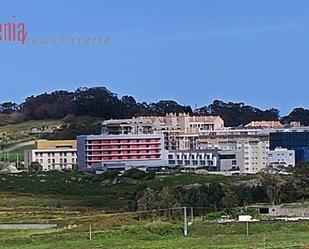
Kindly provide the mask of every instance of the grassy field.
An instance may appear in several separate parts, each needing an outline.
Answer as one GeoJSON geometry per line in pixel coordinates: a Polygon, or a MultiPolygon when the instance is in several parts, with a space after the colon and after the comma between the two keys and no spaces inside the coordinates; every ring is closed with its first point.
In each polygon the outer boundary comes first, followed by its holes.
{"type": "Polygon", "coordinates": [[[32,128],[36,128],[39,129],[43,127],[56,126],[63,124],[63,120],[34,120],[32,121],[28,121],[17,124],[1,125],[0,126],[0,134],[2,138],[1,147],[2,148],[8,147],[21,142],[37,139],[37,137],[25,135],[23,132],[31,130],[32,128]]]}
{"type": "Polygon", "coordinates": [[[69,229],[40,230],[0,230],[0,242],[1,248],[14,249],[53,249],[51,248],[63,249],[110,248],[120,249],[125,248],[135,249],[142,248],[158,248],[181,249],[196,248],[217,249],[221,248],[230,249],[268,248],[277,249],[303,249],[308,248],[309,242],[309,223],[302,222],[296,223],[260,223],[250,224],[250,236],[245,235],[245,228],[244,224],[212,224],[205,222],[195,222],[190,228],[188,237],[182,236],[182,228],[180,222],[163,222],[159,221],[151,222],[149,221],[137,222],[133,224],[124,224],[127,222],[119,220],[118,224],[114,221],[115,228],[103,228],[97,229],[93,225],[92,238],[91,242],[89,239],[89,233],[88,226],[84,226],[77,224],[77,228],[69,229]]]}
{"type": "MultiPolygon", "coordinates": [[[[8,153],[9,161],[10,162],[16,162],[18,157],[19,162],[24,160],[24,151],[27,150],[33,149],[36,146],[34,145],[27,145],[15,150],[8,153]]],[[[2,161],[6,161],[7,157],[7,153],[0,153],[0,160],[2,161]]]]}
{"type": "Polygon", "coordinates": [[[41,230],[0,230],[0,249],[52,249],[119,248],[157,248],[180,249],[196,248],[217,249],[221,248],[230,249],[268,248],[277,249],[302,249],[309,248],[309,222],[264,222],[252,223],[249,227],[250,235],[247,237],[245,224],[241,223],[218,224],[203,220],[202,217],[196,217],[193,223],[189,228],[189,237],[183,237],[183,223],[182,219],[159,218],[158,216],[146,217],[136,214],[108,215],[116,210],[121,213],[121,207],[125,209],[127,202],[140,184],[157,188],[163,185],[176,186],[197,183],[246,181],[252,178],[243,176],[229,177],[211,175],[203,176],[187,174],[161,175],[152,180],[137,181],[131,179],[115,185],[103,186],[89,175],[78,172],[61,173],[57,172],[50,172],[28,175],[0,175],[0,223],[35,223],[55,223],[59,226],[55,229],[41,230]],[[89,240],[89,230],[91,224],[92,240],[89,240]]]}
{"type": "Polygon", "coordinates": [[[60,125],[64,122],[61,120],[31,120],[33,121],[28,121],[17,124],[12,124],[8,125],[0,126],[0,133],[6,132],[8,133],[12,133],[12,134],[27,130],[34,128],[40,128],[44,126],[49,126],[60,125]]]}
{"type": "MultiPolygon", "coordinates": [[[[62,199],[74,200],[85,206],[93,206],[99,208],[104,208],[109,210],[126,208],[128,200],[130,200],[135,191],[142,185],[156,189],[162,186],[179,186],[188,185],[194,183],[203,183],[220,182],[225,183],[235,181],[243,181],[251,179],[253,176],[234,176],[232,177],[216,175],[209,175],[205,176],[192,174],[157,175],[154,179],[146,180],[138,180],[126,179],[121,183],[114,185],[102,186],[100,180],[96,181],[92,176],[78,172],[45,172],[40,174],[26,175],[28,174],[18,175],[3,175],[0,179],[0,190],[4,193],[12,193],[17,195],[26,194],[30,195],[29,200],[31,202],[31,196],[54,196],[58,200],[54,203],[61,202],[62,199]]],[[[77,206],[74,201],[71,206],[77,206]]],[[[6,203],[10,203],[8,200],[6,203]]]]}

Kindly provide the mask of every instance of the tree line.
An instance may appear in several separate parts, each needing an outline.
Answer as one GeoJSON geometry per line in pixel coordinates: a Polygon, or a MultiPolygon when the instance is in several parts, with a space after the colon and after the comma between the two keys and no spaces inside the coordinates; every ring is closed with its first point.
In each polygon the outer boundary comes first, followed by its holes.
{"type": "Polygon", "coordinates": [[[182,186],[162,186],[158,188],[152,188],[142,185],[139,188],[130,199],[129,210],[140,211],[178,207],[199,207],[204,208],[207,212],[239,207],[245,207],[251,204],[262,203],[267,203],[271,205],[278,205],[284,203],[290,203],[299,201],[308,200],[309,196],[309,169],[308,164],[302,163],[293,168],[288,175],[278,174],[269,174],[265,172],[257,176],[256,181],[249,183],[210,183],[195,185],[190,187],[182,186]]]}
{"type": "Polygon", "coordinates": [[[309,110],[302,108],[295,108],[289,115],[282,117],[279,116],[279,110],[274,108],[264,110],[241,103],[226,102],[219,100],[215,100],[209,105],[194,110],[188,105],[182,105],[173,100],[161,100],[157,102],[138,102],[131,96],[126,95],[121,97],[104,87],[92,87],[90,88],[78,88],[75,92],[65,91],[56,91],[49,93],[45,93],[34,96],[27,97],[23,103],[19,104],[12,102],[5,102],[0,105],[0,113],[9,115],[12,123],[18,123],[27,120],[62,119],[69,115],[97,117],[102,119],[123,118],[130,118],[134,116],[151,115],[164,115],[167,113],[186,113],[198,115],[218,115],[222,117],[226,126],[239,126],[244,125],[252,121],[265,120],[278,120],[284,124],[294,121],[298,121],[303,125],[309,125],[309,110]]]}

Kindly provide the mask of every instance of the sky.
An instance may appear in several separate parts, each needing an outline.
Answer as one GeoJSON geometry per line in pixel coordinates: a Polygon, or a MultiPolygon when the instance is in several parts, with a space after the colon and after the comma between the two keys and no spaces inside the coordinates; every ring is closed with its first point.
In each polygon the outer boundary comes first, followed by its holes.
{"type": "Polygon", "coordinates": [[[55,90],[74,90],[80,87],[104,86],[121,96],[126,94],[134,96],[138,101],[157,101],[161,99],[173,99],[182,104],[189,104],[194,108],[210,104],[215,99],[242,102],[262,108],[280,108],[282,116],[295,107],[302,106],[308,108],[309,72],[309,0],[303,0],[179,0],[65,0],[0,0],[0,24],[9,23],[24,23],[28,33],[28,41],[24,45],[12,41],[0,42],[0,102],[9,101],[22,102],[27,96],[55,90]]]}

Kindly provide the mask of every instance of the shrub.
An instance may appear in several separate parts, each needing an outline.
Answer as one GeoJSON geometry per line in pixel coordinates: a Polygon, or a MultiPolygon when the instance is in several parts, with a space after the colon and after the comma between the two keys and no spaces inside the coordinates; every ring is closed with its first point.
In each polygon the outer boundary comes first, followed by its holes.
{"type": "Polygon", "coordinates": [[[111,180],[115,179],[118,175],[118,171],[112,170],[108,170],[103,173],[101,174],[94,175],[92,181],[95,182],[101,182],[105,180],[111,180]]]}
{"type": "Polygon", "coordinates": [[[130,169],[124,172],[123,177],[124,177],[136,180],[140,180],[145,178],[147,174],[146,172],[136,169],[132,168],[134,169],[130,169]]]}
{"type": "Polygon", "coordinates": [[[178,226],[169,222],[165,222],[158,220],[156,221],[154,221],[144,226],[145,229],[152,233],[159,235],[166,235],[177,234],[181,233],[182,229],[178,226]]]}

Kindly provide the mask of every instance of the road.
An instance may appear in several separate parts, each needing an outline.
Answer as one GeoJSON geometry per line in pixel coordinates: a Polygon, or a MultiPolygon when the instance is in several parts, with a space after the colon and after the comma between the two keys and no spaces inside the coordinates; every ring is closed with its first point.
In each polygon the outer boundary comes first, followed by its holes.
{"type": "Polygon", "coordinates": [[[26,146],[35,144],[35,141],[26,141],[28,142],[24,142],[16,144],[10,147],[6,148],[2,150],[0,150],[0,153],[5,153],[13,151],[26,146]]]}

